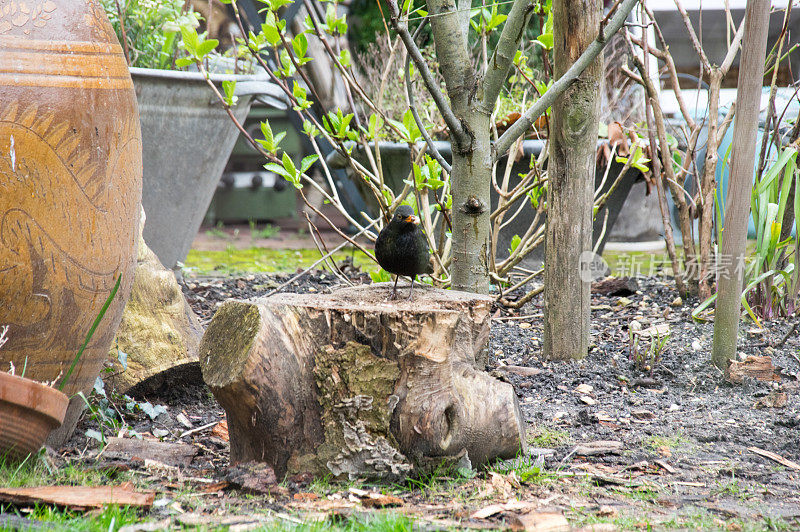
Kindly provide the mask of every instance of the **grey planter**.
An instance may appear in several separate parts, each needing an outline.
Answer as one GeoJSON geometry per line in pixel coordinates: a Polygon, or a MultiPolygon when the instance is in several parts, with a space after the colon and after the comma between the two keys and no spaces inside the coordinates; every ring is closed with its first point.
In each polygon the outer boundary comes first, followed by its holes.
{"type": "MultiPolygon", "coordinates": [[[[146,215],[143,238],[165,267],[174,268],[177,262],[184,260],[197,233],[239,132],[200,73],[136,68],[130,68],[138,101],[142,134],[143,172],[143,205],[146,215]]],[[[252,99],[256,95],[276,106],[284,106],[280,89],[269,81],[266,75],[227,75],[213,74],[211,79],[222,93],[222,81],[236,79],[236,94],[239,98],[233,114],[242,124],[249,111],[252,99]]]]}

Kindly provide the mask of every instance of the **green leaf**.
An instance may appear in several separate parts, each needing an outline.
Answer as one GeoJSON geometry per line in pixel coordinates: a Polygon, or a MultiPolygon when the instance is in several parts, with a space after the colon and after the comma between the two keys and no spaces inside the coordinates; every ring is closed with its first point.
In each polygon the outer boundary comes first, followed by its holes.
{"type": "Polygon", "coordinates": [[[299,33],[301,34],[296,35],[292,41],[292,45],[296,55],[300,58],[304,58],[307,52],[308,46],[308,41],[304,33],[299,33]]]}
{"type": "Polygon", "coordinates": [[[200,43],[197,47],[197,51],[196,51],[198,58],[202,58],[206,56],[218,46],[219,42],[217,39],[208,39],[200,43]]]}
{"type": "Polygon", "coordinates": [[[382,117],[378,114],[372,113],[369,118],[368,131],[371,139],[379,139],[380,131],[383,126],[383,121],[382,117]]]}
{"type": "Polygon", "coordinates": [[[797,153],[797,149],[793,147],[787,147],[782,152],[777,161],[769,168],[760,181],[756,189],[756,194],[760,194],[766,191],[773,181],[790,159],[795,159],[797,153]]]}
{"type": "Polygon", "coordinates": [[[285,178],[286,180],[291,181],[293,176],[280,165],[276,163],[268,163],[264,165],[265,169],[273,172],[285,178]]]}
{"type": "Polygon", "coordinates": [[[238,96],[235,96],[236,80],[224,80],[222,84],[225,96],[225,102],[228,106],[232,106],[236,104],[238,100],[238,96]]]}
{"type": "Polygon", "coordinates": [[[266,21],[261,26],[262,32],[269,44],[274,47],[281,42],[280,33],[277,26],[274,13],[270,12],[266,17],[266,21]]]}
{"type": "Polygon", "coordinates": [[[340,50],[339,61],[344,67],[348,67],[351,66],[351,56],[349,50],[345,49],[340,50]]]}
{"type": "Polygon", "coordinates": [[[285,151],[282,156],[282,162],[284,167],[292,176],[297,177],[298,172],[296,167],[293,161],[289,155],[285,151]]]}
{"type": "Polygon", "coordinates": [[[521,242],[521,238],[519,235],[515,234],[515,236],[514,234],[510,243],[509,253],[513,253],[517,248],[521,242]]]}
{"type": "Polygon", "coordinates": [[[302,173],[305,173],[318,159],[318,155],[314,154],[315,155],[310,155],[303,158],[301,162],[300,168],[302,173]]]}

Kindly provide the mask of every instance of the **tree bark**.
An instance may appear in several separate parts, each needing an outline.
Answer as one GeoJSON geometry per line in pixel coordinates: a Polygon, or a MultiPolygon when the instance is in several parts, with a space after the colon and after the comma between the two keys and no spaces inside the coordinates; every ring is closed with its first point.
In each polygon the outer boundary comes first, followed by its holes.
{"type": "Polygon", "coordinates": [[[263,461],[271,465],[278,476],[308,471],[318,475],[332,474],[337,477],[395,479],[407,476],[415,470],[467,458],[475,465],[500,457],[514,457],[524,446],[524,425],[513,388],[475,367],[489,334],[491,298],[461,292],[417,288],[411,301],[387,302],[392,283],[342,289],[331,294],[281,294],[248,302],[228,301],[218,310],[201,343],[200,356],[204,379],[228,415],[232,462],[263,461]]]}
{"type": "Polygon", "coordinates": [[[745,15],[744,41],[739,71],[737,99],[732,145],[731,167],[725,213],[725,222],[722,242],[718,288],[715,316],[712,360],[716,366],[723,370],[727,368],[728,360],[735,358],[740,316],[747,231],[758,122],[760,95],[762,89],[770,4],[769,0],[748,0],[745,15]]]}
{"type": "MultiPolygon", "coordinates": [[[[555,100],[552,111],[547,200],[548,204],[545,243],[547,257],[544,276],[544,356],[550,359],[584,358],[588,351],[590,332],[590,278],[581,275],[581,254],[591,249],[593,193],[595,150],[598,127],[601,78],[603,59],[599,55],[568,90],[555,100]]],[[[554,4],[554,78],[560,78],[580,56],[597,34],[601,13],[599,0],[556,0],[554,4]]]]}
{"type": "Polygon", "coordinates": [[[493,109],[486,109],[478,93],[478,81],[469,56],[469,48],[465,47],[467,27],[463,27],[464,17],[460,16],[454,0],[428,0],[432,30],[436,52],[452,109],[465,131],[467,140],[454,135],[452,142],[453,161],[452,170],[453,215],[452,220],[453,239],[451,277],[453,289],[485,294],[489,292],[490,203],[492,157],[490,133],[490,116],[493,109]]]}

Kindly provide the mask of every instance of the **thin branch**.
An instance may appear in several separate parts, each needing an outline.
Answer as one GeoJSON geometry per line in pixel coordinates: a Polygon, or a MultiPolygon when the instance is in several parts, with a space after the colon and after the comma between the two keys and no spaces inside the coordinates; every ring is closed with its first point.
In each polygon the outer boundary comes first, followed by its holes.
{"type": "Polygon", "coordinates": [[[483,82],[483,94],[482,105],[487,113],[492,113],[499,94],[508,76],[508,71],[527,27],[534,7],[531,0],[516,0],[512,6],[501,32],[499,39],[487,68],[483,82]]]}
{"type": "Polygon", "coordinates": [[[623,25],[628,15],[638,0],[623,0],[617,12],[606,27],[573,64],[562,77],[557,80],[515,123],[504,132],[494,145],[493,156],[496,160],[505,153],[516,139],[524,134],[534,121],[552,105],[555,101],[583,72],[601,52],[613,36],[623,25]]]}
{"type": "MultiPolygon", "coordinates": [[[[429,150],[438,163],[445,169],[448,174],[451,174],[451,166],[438,151],[435,145],[419,115],[414,101],[413,90],[410,74],[410,54],[406,54],[405,69],[405,83],[409,107],[413,117],[422,135],[425,140],[429,150]]],[[[411,39],[415,39],[426,23],[428,19],[424,19],[417,29],[411,39]]]]}
{"type": "MultiPolygon", "coordinates": [[[[124,54],[127,64],[131,66],[131,59],[130,55],[127,35],[126,30],[126,24],[124,18],[124,14],[119,4],[119,0],[115,0],[115,3],[118,15],[121,32],[124,54]]],[[[127,4],[126,7],[127,10],[127,4]]]]}
{"type": "Polygon", "coordinates": [[[401,23],[399,9],[396,0],[387,0],[391,13],[391,24],[401,37],[409,55],[414,62],[421,75],[426,87],[445,121],[453,137],[460,146],[465,147],[471,143],[470,137],[465,131],[460,121],[455,115],[435,79],[407,27],[407,22],[401,23]]]}
{"type": "MultiPolygon", "coordinates": [[[[649,145],[651,149],[652,170],[657,192],[660,212],[664,229],[665,242],[672,266],[675,283],[680,294],[686,294],[683,276],[675,246],[672,223],[670,217],[669,210],[662,180],[661,160],[656,153],[657,146],[655,138],[653,111],[653,101],[648,95],[645,99],[645,113],[649,145]]],[[[643,63],[643,76],[650,77],[648,54],[649,48],[647,33],[643,31],[641,46],[644,52],[645,61],[643,63]]],[[[642,10],[646,12],[651,21],[656,22],[647,9],[646,5],[643,1],[642,10]]],[[[673,79],[676,96],[680,91],[677,81],[677,75],[673,79]]],[[[671,62],[674,69],[671,55],[666,53],[668,67],[671,62]]]]}
{"type": "Polygon", "coordinates": [[[679,0],[674,0],[676,6],[682,17],[693,47],[695,50],[701,61],[703,69],[708,73],[711,69],[711,65],[704,51],[695,31],[688,14],[679,0]]]}
{"type": "Polygon", "coordinates": [[[743,20],[737,30],[730,47],[722,63],[719,68],[723,75],[726,75],[733,63],[740,47],[744,33],[745,21],[743,20]]]}

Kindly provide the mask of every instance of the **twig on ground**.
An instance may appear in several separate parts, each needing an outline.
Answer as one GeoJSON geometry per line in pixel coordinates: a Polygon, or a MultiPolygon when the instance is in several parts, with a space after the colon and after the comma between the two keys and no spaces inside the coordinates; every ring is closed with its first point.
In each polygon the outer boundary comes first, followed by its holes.
{"type": "Polygon", "coordinates": [[[187,436],[193,434],[206,430],[215,426],[219,423],[219,421],[215,421],[199,427],[185,431],[179,435],[179,439],[187,436]]]}

